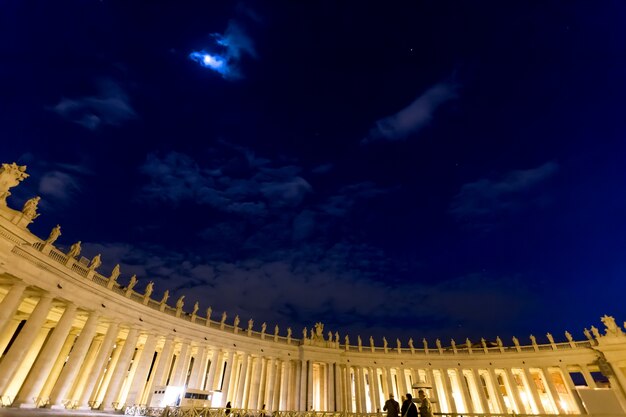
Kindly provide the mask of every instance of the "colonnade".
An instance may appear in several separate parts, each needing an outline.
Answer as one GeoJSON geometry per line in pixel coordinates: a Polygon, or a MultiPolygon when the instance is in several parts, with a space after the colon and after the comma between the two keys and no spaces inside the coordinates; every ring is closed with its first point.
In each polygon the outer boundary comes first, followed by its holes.
{"type": "Polygon", "coordinates": [[[363,414],[379,412],[391,393],[397,399],[420,388],[432,399],[435,411],[446,413],[586,414],[594,404],[611,405],[613,410],[626,410],[626,335],[611,316],[602,317],[603,331],[593,326],[579,342],[566,332],[566,342],[557,342],[548,334],[549,344],[538,344],[531,335],[531,345],[523,346],[514,338],[514,346],[504,346],[498,338],[497,346],[458,346],[430,348],[416,349],[410,339],[408,348],[382,346],[363,347],[339,342],[339,335],[324,337],[321,322],[308,338],[306,328],[301,339],[293,338],[289,329],[286,337],[279,335],[277,326],[273,335],[253,331],[251,320],[246,331],[238,327],[239,317],[227,326],[225,313],[220,322],[212,321],[209,308],[205,317],[197,316],[197,304],[191,314],[183,311],[182,296],[174,309],[167,305],[167,296],[153,301],[151,284],[142,295],[133,290],[136,277],[124,288],[117,283],[118,267],[106,278],[95,270],[101,265],[99,256],[87,263],[76,260],[79,244],[66,255],[52,245],[61,232],[58,225],[44,242],[26,228],[36,216],[36,210],[12,211],[0,198],[0,399],[3,406],[96,409],[120,409],[125,405],[149,405],[155,390],[171,385],[210,392],[212,407],[223,407],[229,400],[234,408],[292,411],[327,411],[363,414]]]}
{"type": "MultiPolygon", "coordinates": [[[[468,356],[448,358],[393,355],[372,355],[303,344],[266,354],[236,347],[169,333],[163,329],[148,329],[115,320],[100,313],[58,298],[47,292],[15,279],[4,283],[0,305],[0,349],[4,352],[0,360],[0,391],[4,403],[19,407],[90,408],[113,409],[128,405],[148,404],[154,387],[172,385],[222,393],[211,406],[221,407],[229,400],[234,408],[278,410],[346,411],[360,413],[379,412],[390,394],[400,398],[415,386],[424,387],[439,411],[446,413],[580,414],[586,412],[570,375],[578,372],[588,389],[598,388],[594,375],[598,370],[588,352],[574,356],[580,363],[564,362],[555,350],[534,363],[518,362],[519,366],[508,366],[488,364],[485,360],[496,361],[495,355],[468,360],[468,356]]],[[[560,353],[573,353],[575,348],[560,353]]]]}

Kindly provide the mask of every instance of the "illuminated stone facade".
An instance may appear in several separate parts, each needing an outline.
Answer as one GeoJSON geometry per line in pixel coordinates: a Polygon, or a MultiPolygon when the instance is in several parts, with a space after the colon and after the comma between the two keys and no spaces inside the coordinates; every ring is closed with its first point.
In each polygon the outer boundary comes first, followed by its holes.
{"type": "Polygon", "coordinates": [[[27,227],[37,216],[37,199],[30,199],[21,211],[11,209],[5,204],[11,188],[27,177],[24,168],[5,163],[0,171],[0,353],[0,395],[4,406],[29,407],[121,409],[124,405],[148,404],[155,386],[182,386],[221,393],[212,397],[212,407],[223,407],[228,400],[234,408],[277,410],[310,410],[365,414],[380,411],[391,392],[398,399],[406,392],[416,393],[412,386],[424,387],[437,412],[450,413],[583,414],[600,410],[626,410],[626,336],[611,317],[602,317],[603,329],[584,330],[585,340],[575,340],[566,332],[566,342],[557,343],[547,334],[548,344],[538,344],[532,335],[530,345],[520,345],[516,338],[511,346],[487,342],[455,344],[445,348],[440,342],[395,343],[376,347],[371,339],[364,345],[359,337],[355,346],[337,334],[325,334],[321,323],[295,337],[288,331],[247,322],[240,326],[239,317],[211,317],[211,310],[199,314],[198,304],[186,309],[183,296],[170,307],[167,295],[158,300],[152,299],[152,283],[141,293],[135,291],[136,277],[125,288],[118,284],[119,266],[106,276],[98,272],[100,256],[88,261],[80,258],[80,244],[73,245],[67,255],[53,246],[61,231],[57,226],[45,241],[29,232],[27,227]]]}

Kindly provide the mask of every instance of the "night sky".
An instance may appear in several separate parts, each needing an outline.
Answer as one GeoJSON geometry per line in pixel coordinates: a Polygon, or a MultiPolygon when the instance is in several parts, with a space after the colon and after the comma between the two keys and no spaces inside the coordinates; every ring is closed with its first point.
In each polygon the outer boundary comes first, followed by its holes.
{"type": "Polygon", "coordinates": [[[453,1],[368,2],[356,1],[143,2],[82,0],[53,2],[6,1],[0,7],[0,160],[27,165],[31,177],[14,190],[8,205],[19,209],[27,198],[41,195],[41,214],[30,229],[43,239],[57,222],[63,229],[57,246],[65,250],[81,239],[85,258],[102,253],[104,276],[120,262],[122,286],[136,273],[140,292],[151,279],[155,282],[154,299],[170,288],[170,305],[184,293],[187,312],[199,300],[201,313],[210,305],[216,320],[227,310],[229,324],[237,313],[244,324],[252,317],[257,331],[265,321],[270,329],[292,327],[295,337],[319,320],[342,336],[396,340],[503,338],[506,344],[514,334],[525,344],[532,332],[543,343],[548,330],[560,341],[566,329],[582,340],[582,328],[597,325],[602,314],[614,315],[619,323],[626,319],[626,6],[622,1],[483,2],[453,1]]]}

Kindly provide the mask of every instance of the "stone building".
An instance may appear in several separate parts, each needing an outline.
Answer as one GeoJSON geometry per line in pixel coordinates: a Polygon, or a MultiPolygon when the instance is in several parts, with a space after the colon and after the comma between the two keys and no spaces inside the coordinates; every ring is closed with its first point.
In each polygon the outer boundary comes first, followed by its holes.
{"type": "Polygon", "coordinates": [[[186,309],[183,296],[170,306],[167,294],[158,300],[152,298],[153,286],[149,284],[143,293],[135,291],[136,278],[123,288],[118,282],[119,266],[106,276],[99,272],[100,256],[86,262],[80,255],[79,241],[66,254],[54,247],[61,230],[56,226],[45,241],[29,232],[28,226],[37,216],[37,198],[29,200],[19,212],[6,204],[11,189],[28,176],[24,167],[5,163],[0,170],[0,380],[0,397],[3,406],[96,409],[120,409],[129,405],[148,405],[156,387],[186,387],[211,393],[211,407],[223,407],[229,400],[233,408],[304,411],[323,411],[355,414],[378,413],[391,393],[398,398],[422,387],[433,402],[434,411],[444,413],[523,414],[560,414],[623,413],[626,408],[626,336],[611,316],[601,318],[603,329],[584,330],[585,340],[576,340],[565,331],[565,342],[556,342],[550,334],[546,335],[547,343],[538,343],[532,335],[527,346],[514,338],[512,346],[498,342],[461,343],[421,342],[404,346],[398,341],[376,345],[372,338],[364,345],[359,337],[356,346],[336,334],[325,334],[322,323],[294,338],[290,329],[280,334],[278,327],[255,326],[251,320],[241,328],[239,317],[213,316],[210,309],[200,314],[198,305],[186,309]]]}

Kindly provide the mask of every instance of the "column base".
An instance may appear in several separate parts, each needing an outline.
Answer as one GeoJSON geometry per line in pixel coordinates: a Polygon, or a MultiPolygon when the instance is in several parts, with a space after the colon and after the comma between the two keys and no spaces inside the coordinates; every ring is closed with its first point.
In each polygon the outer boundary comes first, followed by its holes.
{"type": "Polygon", "coordinates": [[[65,405],[61,404],[53,404],[55,405],[51,405],[50,409],[57,410],[64,410],[66,409],[65,405]]]}
{"type": "Polygon", "coordinates": [[[77,410],[85,411],[89,411],[93,409],[89,406],[79,406],[81,407],[77,407],[77,410]]]}
{"type": "Polygon", "coordinates": [[[19,404],[18,408],[31,409],[37,408],[36,404],[32,403],[22,403],[20,404],[19,404]]]}
{"type": "Polygon", "coordinates": [[[105,407],[100,409],[102,411],[108,412],[112,412],[119,411],[116,408],[112,407],[105,407]]]}

